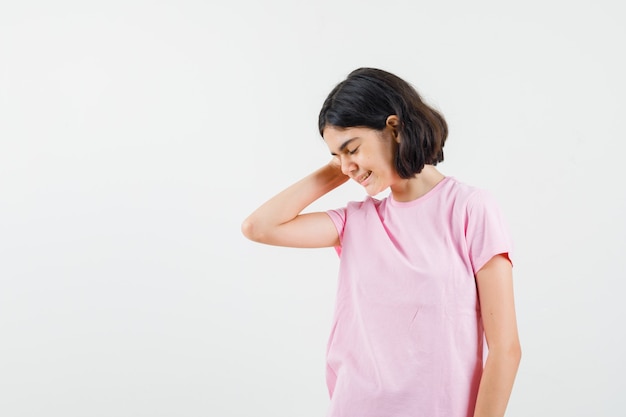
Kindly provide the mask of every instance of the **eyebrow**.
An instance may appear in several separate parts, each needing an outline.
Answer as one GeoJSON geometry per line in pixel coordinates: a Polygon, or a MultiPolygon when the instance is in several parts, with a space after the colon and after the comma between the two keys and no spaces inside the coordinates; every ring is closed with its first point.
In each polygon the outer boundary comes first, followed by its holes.
{"type": "MultiPolygon", "coordinates": [[[[347,140],[341,144],[338,151],[341,152],[353,141],[357,139],[358,139],[358,137],[354,137],[352,138],[347,140]]],[[[332,156],[336,156],[337,154],[333,152],[331,152],[331,153],[332,156]]]]}

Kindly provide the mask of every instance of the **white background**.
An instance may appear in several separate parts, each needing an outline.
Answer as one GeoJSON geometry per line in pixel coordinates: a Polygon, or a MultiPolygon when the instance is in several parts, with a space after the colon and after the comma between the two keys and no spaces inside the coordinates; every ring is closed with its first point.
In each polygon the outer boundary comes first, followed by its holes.
{"type": "MultiPolygon", "coordinates": [[[[333,306],[338,260],[333,249],[301,250],[262,246],[245,240],[239,231],[242,219],[266,198],[326,162],[330,156],[316,130],[318,110],[331,88],[357,66],[381,67],[408,80],[446,117],[451,128],[441,172],[492,191],[508,219],[515,242],[515,289],[524,355],[507,416],[620,416],[624,414],[625,290],[626,207],[624,162],[626,74],[624,14],[619,0],[495,2],[475,1],[232,1],[69,1],[41,2],[1,0],[0,7],[0,417],[73,416],[324,416],[327,404],[324,357],[333,306]]],[[[313,205],[312,209],[334,208],[365,195],[357,185],[347,184],[313,205]]]]}

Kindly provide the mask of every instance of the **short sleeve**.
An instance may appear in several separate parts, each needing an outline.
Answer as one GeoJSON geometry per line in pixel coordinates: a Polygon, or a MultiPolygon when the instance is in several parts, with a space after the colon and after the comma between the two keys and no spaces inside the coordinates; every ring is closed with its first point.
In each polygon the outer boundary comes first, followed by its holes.
{"type": "MultiPolygon", "coordinates": [[[[343,242],[343,233],[345,225],[346,217],[346,208],[338,208],[340,209],[329,210],[326,212],[329,216],[333,222],[337,230],[339,236],[340,244],[343,242]]],[[[338,255],[341,256],[341,246],[336,246],[335,249],[338,255]]]]}
{"type": "Polygon", "coordinates": [[[475,274],[494,256],[501,254],[506,254],[512,263],[512,242],[508,227],[499,206],[491,194],[484,190],[478,190],[470,196],[467,206],[467,214],[465,232],[469,255],[474,274],[475,274]]]}

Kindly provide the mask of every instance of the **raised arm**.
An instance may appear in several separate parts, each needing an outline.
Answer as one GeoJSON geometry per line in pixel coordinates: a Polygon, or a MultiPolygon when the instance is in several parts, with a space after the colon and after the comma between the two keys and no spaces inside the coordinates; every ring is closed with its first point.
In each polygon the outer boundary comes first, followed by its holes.
{"type": "Polygon", "coordinates": [[[258,208],[245,219],[242,225],[242,233],[249,239],[257,242],[271,245],[307,248],[336,246],[339,242],[338,234],[331,219],[326,213],[320,212],[300,214],[306,207],[319,198],[347,181],[348,177],[341,172],[340,166],[335,160],[331,162],[295,183],[273,197],[258,208]]]}

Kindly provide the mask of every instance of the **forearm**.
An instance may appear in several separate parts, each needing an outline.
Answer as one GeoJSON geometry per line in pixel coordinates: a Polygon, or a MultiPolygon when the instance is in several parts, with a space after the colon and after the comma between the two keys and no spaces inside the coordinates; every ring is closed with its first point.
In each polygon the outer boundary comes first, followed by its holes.
{"type": "Polygon", "coordinates": [[[347,181],[348,177],[343,174],[338,166],[328,164],[318,169],[282,191],[267,201],[254,211],[244,222],[242,228],[245,235],[254,240],[256,236],[263,235],[266,231],[279,226],[296,218],[305,208],[318,199],[347,181]]]}
{"type": "Polygon", "coordinates": [[[494,349],[488,354],[481,380],[476,404],[474,413],[474,417],[500,417],[504,416],[518,368],[521,356],[521,351],[518,344],[507,349],[494,349]]]}

